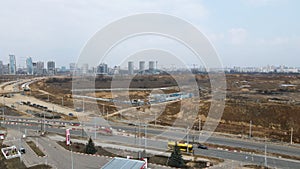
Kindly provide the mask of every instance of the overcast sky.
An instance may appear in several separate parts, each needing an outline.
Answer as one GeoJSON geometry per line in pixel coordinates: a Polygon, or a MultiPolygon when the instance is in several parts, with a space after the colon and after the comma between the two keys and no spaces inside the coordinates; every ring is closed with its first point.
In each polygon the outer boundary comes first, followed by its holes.
{"type": "MultiPolygon", "coordinates": [[[[299,11],[300,1],[296,0],[209,0],[205,1],[197,0],[188,0],[190,1],[179,0],[89,0],[0,0],[0,56],[4,63],[8,63],[8,54],[15,54],[17,59],[17,65],[24,65],[26,57],[31,56],[34,61],[42,61],[55,60],[58,66],[67,65],[71,62],[75,62],[86,42],[99,30],[106,25],[122,17],[138,13],[153,12],[163,13],[173,15],[186,20],[194,25],[209,38],[215,47],[224,66],[252,66],[275,65],[300,66],[300,9],[299,11]]],[[[112,65],[120,63],[112,61],[107,61],[112,65]]]]}

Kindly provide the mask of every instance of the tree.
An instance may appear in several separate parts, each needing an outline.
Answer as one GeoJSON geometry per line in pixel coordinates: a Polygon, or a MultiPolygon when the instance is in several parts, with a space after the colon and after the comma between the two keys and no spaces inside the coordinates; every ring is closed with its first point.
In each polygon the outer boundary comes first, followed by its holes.
{"type": "Polygon", "coordinates": [[[85,153],[90,154],[95,154],[97,151],[94,144],[92,139],[91,138],[90,136],[88,143],[86,144],[85,153]]]}
{"type": "Polygon", "coordinates": [[[174,147],[173,152],[172,152],[169,160],[168,163],[169,166],[176,167],[180,168],[185,166],[185,164],[181,154],[179,146],[177,146],[177,142],[174,147]]]}

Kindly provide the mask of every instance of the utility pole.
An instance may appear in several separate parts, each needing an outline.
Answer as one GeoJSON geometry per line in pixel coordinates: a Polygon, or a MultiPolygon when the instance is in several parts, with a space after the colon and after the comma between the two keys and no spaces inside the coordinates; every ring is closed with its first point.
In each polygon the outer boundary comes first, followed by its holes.
{"type": "Polygon", "coordinates": [[[46,130],[45,125],[45,111],[44,114],[44,134],[46,130]]]}
{"type": "Polygon", "coordinates": [[[82,127],[82,134],[81,132],[83,138],[84,136],[84,128],[83,127],[84,123],[83,120],[81,125],[82,127]]]}
{"type": "Polygon", "coordinates": [[[52,111],[52,119],[54,119],[54,106],[53,104],[52,111]]]}
{"type": "Polygon", "coordinates": [[[145,150],[147,146],[147,124],[145,124],[145,137],[144,135],[145,139],[145,150]]]}
{"type": "Polygon", "coordinates": [[[108,118],[108,111],[106,110],[107,121],[107,123],[109,119],[108,118]]]}
{"type": "Polygon", "coordinates": [[[155,122],[155,127],[156,125],[156,115],[157,117],[156,112],[155,110],[155,120],[154,118],[155,122]]]}
{"type": "Polygon", "coordinates": [[[137,136],[136,131],[137,133],[136,124],[135,126],[135,146],[136,144],[136,140],[137,136]]]}
{"type": "Polygon", "coordinates": [[[138,134],[139,142],[139,146],[141,146],[141,127],[140,129],[141,124],[139,120],[139,123],[138,134]]]}
{"type": "Polygon", "coordinates": [[[102,114],[103,116],[105,112],[104,111],[104,104],[102,104],[102,114]]]}
{"type": "Polygon", "coordinates": [[[83,114],[85,111],[84,98],[83,96],[82,100],[83,104],[82,102],[83,105],[82,108],[83,110],[83,114]]]}
{"type": "Polygon", "coordinates": [[[253,137],[252,136],[252,120],[250,120],[249,133],[249,138],[253,137]]]}
{"type": "Polygon", "coordinates": [[[189,127],[188,125],[187,128],[186,138],[187,142],[186,140],[187,148],[187,152],[188,154],[188,150],[189,138],[189,129],[188,131],[189,127]]]}
{"type": "Polygon", "coordinates": [[[293,144],[293,128],[292,126],[291,131],[290,144],[293,144]]]}
{"type": "Polygon", "coordinates": [[[71,152],[71,169],[74,169],[74,165],[73,158],[72,146],[70,144],[71,152]]]}
{"type": "Polygon", "coordinates": [[[199,137],[198,140],[199,138],[198,142],[200,143],[201,131],[201,117],[199,115],[199,127],[198,125],[199,129],[199,137]]]}
{"type": "Polygon", "coordinates": [[[265,152],[264,156],[265,160],[265,167],[267,167],[267,146],[265,142],[265,152]]]}
{"type": "MultiPolygon", "coordinates": [[[[2,107],[2,121],[4,127],[4,107],[2,107]]],[[[1,124],[1,123],[0,122],[0,124],[1,124]]]]}
{"type": "Polygon", "coordinates": [[[96,139],[96,120],[95,118],[94,127],[94,139],[96,139]]]}

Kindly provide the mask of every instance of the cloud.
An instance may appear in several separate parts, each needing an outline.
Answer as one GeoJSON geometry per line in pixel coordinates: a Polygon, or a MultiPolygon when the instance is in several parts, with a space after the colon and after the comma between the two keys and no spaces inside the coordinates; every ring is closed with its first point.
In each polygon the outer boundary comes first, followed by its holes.
{"type": "Polygon", "coordinates": [[[243,0],[243,1],[246,5],[255,6],[253,7],[258,7],[267,6],[268,5],[281,3],[287,1],[285,0],[243,0]]]}
{"type": "Polygon", "coordinates": [[[121,0],[91,0],[87,1],[77,0],[43,0],[39,1],[31,0],[23,1],[12,0],[8,1],[0,1],[0,25],[2,25],[0,29],[0,55],[5,56],[12,52],[16,54],[16,57],[33,56],[33,60],[37,58],[46,60],[49,58],[53,60],[57,59],[62,63],[75,60],[80,50],[87,40],[97,31],[106,25],[122,17],[138,13],[163,13],[173,15],[189,21],[196,25],[204,18],[208,15],[208,11],[201,0],[192,0],[185,2],[178,0],[121,0]],[[68,58],[68,61],[58,59],[68,58]],[[14,12],[10,11],[14,8],[14,12]]]}
{"type": "Polygon", "coordinates": [[[285,45],[290,43],[291,41],[291,39],[287,37],[274,37],[276,38],[272,38],[266,39],[268,38],[261,38],[257,40],[259,41],[257,41],[259,45],[269,45],[273,46],[276,45],[285,45]]]}
{"type": "Polygon", "coordinates": [[[235,44],[233,45],[238,45],[242,44],[246,41],[247,37],[247,33],[248,34],[246,29],[242,28],[233,28],[228,31],[230,43],[235,44]]]}
{"type": "Polygon", "coordinates": [[[226,36],[222,33],[211,33],[207,35],[210,41],[214,42],[215,43],[222,41],[225,37],[226,36]]]}

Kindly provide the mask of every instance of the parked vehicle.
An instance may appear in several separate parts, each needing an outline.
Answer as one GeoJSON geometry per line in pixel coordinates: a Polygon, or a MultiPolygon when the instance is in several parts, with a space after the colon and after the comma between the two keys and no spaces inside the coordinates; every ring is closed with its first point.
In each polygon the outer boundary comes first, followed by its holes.
{"type": "Polygon", "coordinates": [[[198,144],[198,148],[203,149],[208,149],[207,146],[206,146],[202,144],[198,144]]]}

